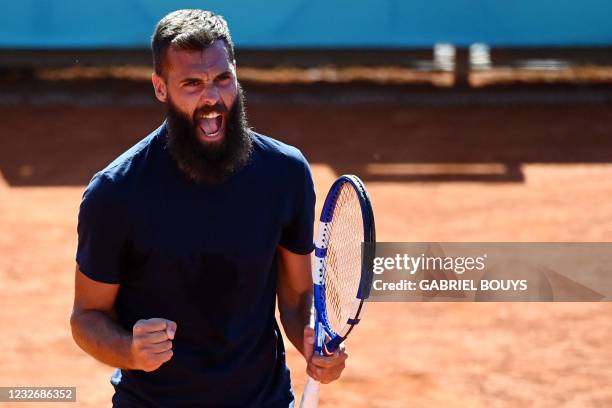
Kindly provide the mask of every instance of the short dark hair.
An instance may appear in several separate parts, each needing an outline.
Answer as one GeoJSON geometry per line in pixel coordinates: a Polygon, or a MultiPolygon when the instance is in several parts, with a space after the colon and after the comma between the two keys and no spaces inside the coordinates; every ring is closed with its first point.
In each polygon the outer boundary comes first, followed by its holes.
{"type": "Polygon", "coordinates": [[[223,17],[212,12],[198,9],[182,9],[170,13],[160,20],[152,37],[151,45],[155,70],[159,76],[163,73],[165,53],[170,46],[183,50],[200,50],[204,49],[215,41],[220,39],[224,41],[230,57],[230,62],[235,59],[234,48],[227,23],[223,17]]]}

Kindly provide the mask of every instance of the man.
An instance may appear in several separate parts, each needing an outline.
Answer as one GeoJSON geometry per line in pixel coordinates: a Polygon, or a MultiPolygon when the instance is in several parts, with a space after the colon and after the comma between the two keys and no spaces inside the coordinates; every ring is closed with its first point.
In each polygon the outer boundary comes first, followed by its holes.
{"type": "Polygon", "coordinates": [[[314,332],[307,326],[311,302],[310,252],[314,249],[312,239],[314,188],[308,164],[298,150],[248,129],[242,92],[237,80],[233,44],[224,18],[203,10],[179,10],[164,17],[158,24],[152,41],[155,69],[152,79],[156,97],[167,106],[167,117],[165,123],[94,176],[84,194],[79,215],[75,299],[71,322],[73,337],[79,346],[98,360],[121,369],[113,378],[115,389],[113,404],[117,407],[288,407],[294,403],[281,335],[274,316],[276,296],[285,334],[307,361],[307,374],[325,383],[338,379],[348,355],[342,350],[329,357],[313,356],[314,332]]]}

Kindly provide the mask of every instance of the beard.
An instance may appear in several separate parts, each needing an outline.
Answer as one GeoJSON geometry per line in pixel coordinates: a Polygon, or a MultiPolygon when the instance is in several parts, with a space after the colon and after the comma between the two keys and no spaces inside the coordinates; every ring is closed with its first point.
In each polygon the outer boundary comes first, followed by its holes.
{"type": "Polygon", "coordinates": [[[180,169],[188,178],[197,183],[212,185],[221,183],[237,172],[247,164],[252,151],[252,142],[244,105],[244,93],[239,85],[237,96],[229,112],[225,106],[220,103],[212,107],[206,106],[197,108],[191,117],[180,111],[168,97],[167,106],[167,133],[166,146],[170,154],[180,169]],[[225,127],[223,138],[220,142],[207,144],[199,140],[197,132],[198,128],[197,118],[202,114],[208,112],[218,112],[224,115],[225,127]]]}

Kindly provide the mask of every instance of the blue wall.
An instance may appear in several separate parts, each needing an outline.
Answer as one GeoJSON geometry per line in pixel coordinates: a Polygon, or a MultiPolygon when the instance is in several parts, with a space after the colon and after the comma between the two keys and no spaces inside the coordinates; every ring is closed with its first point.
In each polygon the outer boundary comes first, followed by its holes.
{"type": "Polygon", "coordinates": [[[92,1],[62,0],[1,0],[0,27],[0,47],[47,48],[148,47],[150,36],[156,22],[169,11],[179,8],[207,8],[224,15],[228,21],[238,47],[426,47],[438,42],[450,42],[461,46],[476,42],[485,42],[495,46],[612,45],[612,0],[404,0],[258,0],[165,1],[161,0],[96,0],[92,1]]]}

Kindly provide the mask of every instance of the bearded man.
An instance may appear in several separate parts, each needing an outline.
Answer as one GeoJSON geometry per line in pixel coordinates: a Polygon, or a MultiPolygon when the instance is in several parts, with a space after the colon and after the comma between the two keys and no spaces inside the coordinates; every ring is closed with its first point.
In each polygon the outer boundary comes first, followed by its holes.
{"type": "Polygon", "coordinates": [[[314,332],[307,327],[311,304],[310,253],[313,249],[314,187],[308,163],[297,149],[249,129],[244,108],[244,96],[237,79],[233,42],[224,18],[204,10],[178,10],[164,17],[157,25],[152,41],[155,72],[151,74],[155,95],[167,108],[165,123],[96,174],[85,191],[79,213],[75,296],[71,325],[76,344],[99,361],[118,368],[111,381],[115,389],[113,407],[289,407],[294,401],[282,337],[274,315],[277,297],[282,326],[290,342],[306,357],[308,374],[325,384],[340,377],[347,355],[342,349],[331,356],[312,355],[314,332]]]}

